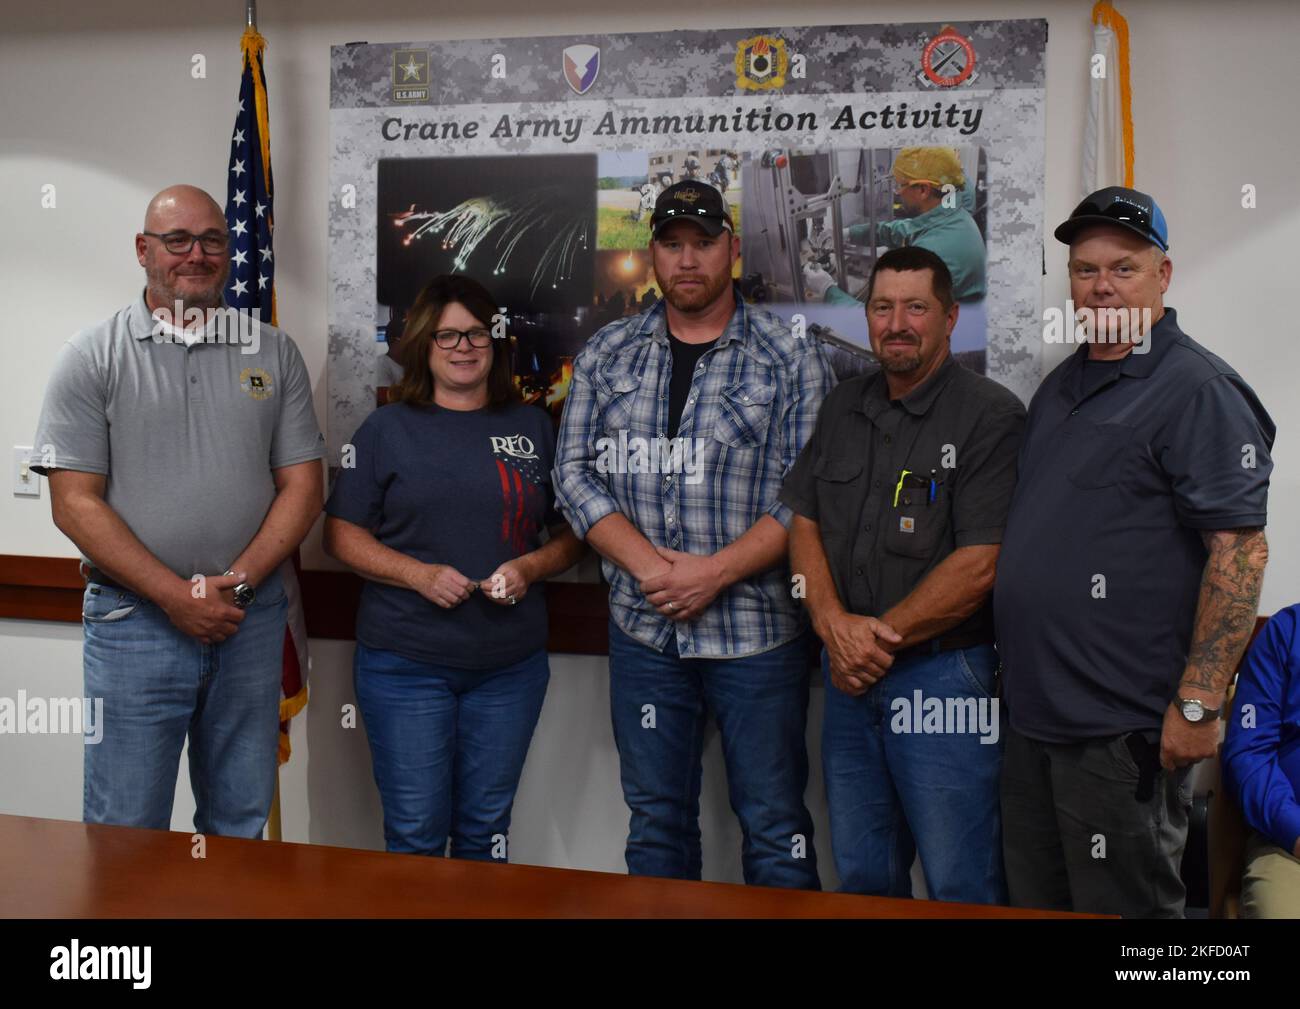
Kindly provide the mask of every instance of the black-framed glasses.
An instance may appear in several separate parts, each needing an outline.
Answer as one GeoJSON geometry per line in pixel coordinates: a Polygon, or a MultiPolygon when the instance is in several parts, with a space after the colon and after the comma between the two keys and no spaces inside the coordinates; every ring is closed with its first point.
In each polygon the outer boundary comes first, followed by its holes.
{"type": "Polygon", "coordinates": [[[434,332],[435,345],[441,349],[454,350],[460,345],[462,338],[467,339],[470,346],[476,348],[482,348],[490,345],[492,338],[491,332],[487,329],[481,327],[468,330],[441,329],[434,332]]]}
{"type": "Polygon", "coordinates": [[[206,232],[201,235],[194,235],[185,231],[176,231],[165,233],[158,233],[145,231],[141,234],[160,239],[165,249],[172,254],[188,254],[192,249],[195,242],[199,242],[203,252],[209,255],[216,255],[226,251],[229,243],[228,236],[224,233],[206,232]]]}

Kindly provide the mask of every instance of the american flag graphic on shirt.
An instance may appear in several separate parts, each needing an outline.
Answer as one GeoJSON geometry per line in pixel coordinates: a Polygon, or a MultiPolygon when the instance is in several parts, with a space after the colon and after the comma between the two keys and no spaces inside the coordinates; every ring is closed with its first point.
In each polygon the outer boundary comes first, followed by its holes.
{"type": "Polygon", "coordinates": [[[530,440],[520,434],[511,438],[492,438],[492,445],[502,496],[501,542],[508,545],[514,555],[518,556],[528,551],[530,542],[538,531],[538,522],[535,516],[545,509],[547,497],[546,485],[547,475],[530,440]]]}

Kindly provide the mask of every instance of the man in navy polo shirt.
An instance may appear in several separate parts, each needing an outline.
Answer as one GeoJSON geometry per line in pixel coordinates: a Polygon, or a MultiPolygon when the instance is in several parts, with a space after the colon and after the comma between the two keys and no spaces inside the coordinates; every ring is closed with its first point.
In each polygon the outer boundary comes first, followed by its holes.
{"type": "Polygon", "coordinates": [[[1264,532],[1274,424],[1249,386],[1225,362],[1185,335],[1163,301],[1172,273],[1165,217],[1149,195],[1112,186],[1087,197],[1054,235],[1070,246],[1070,294],[1092,338],[1046,378],[1030,407],[1019,472],[998,566],[994,603],[1007,716],[1002,792],[1005,865],[1012,904],[1136,916],[1182,916],[1185,893],[1179,871],[1187,828],[1185,779],[1191,764],[1215,754],[1225,691],[1253,627],[1267,554],[1264,532]],[[1104,309],[1132,310],[1138,329],[1127,329],[1104,309]]]}

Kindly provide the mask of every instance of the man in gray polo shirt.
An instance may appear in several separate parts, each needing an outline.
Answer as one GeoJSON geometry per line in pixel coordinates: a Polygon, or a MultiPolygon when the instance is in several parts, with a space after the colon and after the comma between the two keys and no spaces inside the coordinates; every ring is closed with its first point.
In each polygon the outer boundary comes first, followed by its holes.
{"type": "Polygon", "coordinates": [[[1225,692],[1254,623],[1267,553],[1264,532],[1274,424],[1247,383],[1222,360],[1181,332],[1174,310],[1162,304],[1172,273],[1164,215],[1149,195],[1114,186],[1088,196],[1054,235],[1068,246],[1072,304],[1091,317],[1092,339],[1046,378],[1033,400],[995,586],[995,616],[1009,723],[1002,782],[1005,861],[1012,904],[1134,916],[1181,917],[1185,899],[1179,869],[1187,831],[1185,780],[1190,764],[1215,755],[1225,692]],[[1138,332],[1106,321],[1099,313],[1108,308],[1135,309],[1138,332]]]}
{"type": "Polygon", "coordinates": [[[278,713],[286,604],[278,569],[307,533],[322,507],[324,443],[314,416],[309,378],[297,348],[285,333],[253,320],[236,329],[219,311],[229,267],[227,225],[221,208],[201,189],[176,185],[153,198],[134,244],[148,281],[143,296],[105,321],[73,336],[56,358],[35,438],[40,471],[49,477],[54,523],[78,546],[89,569],[83,603],[85,691],[104,702],[104,738],[85,747],[84,820],[168,829],[179,757],[187,733],[196,831],[231,836],[260,837],[272,800],[277,763],[278,713]]]}

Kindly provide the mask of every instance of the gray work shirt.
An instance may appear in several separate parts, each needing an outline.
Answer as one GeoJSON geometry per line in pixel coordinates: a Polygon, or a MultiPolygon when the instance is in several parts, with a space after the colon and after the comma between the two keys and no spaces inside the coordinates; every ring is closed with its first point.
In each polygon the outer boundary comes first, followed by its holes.
{"type": "Polygon", "coordinates": [[[1198,596],[1207,557],[1203,531],[1265,526],[1275,425],[1249,386],[1223,361],[1180,331],[1174,310],[1169,308],[1150,333],[1151,349],[1114,363],[1088,362],[1086,344],[1048,375],[1031,403],[1018,484],[999,561],[994,603],[1004,676],[1004,702],[1015,731],[1044,742],[1067,743],[1140,731],[1157,732],[1186,666],[1198,596]]]}
{"type": "MultiPolygon", "coordinates": [[[[819,524],[821,539],[841,602],[852,613],[879,616],[905,598],[937,564],[959,547],[999,543],[1016,480],[1016,462],[1025,423],[1025,406],[1006,388],[959,365],[951,356],[926,382],[902,398],[891,401],[884,375],[879,370],[841,383],[824,400],[814,432],[784,482],[779,499],[799,514],[819,524]]],[[[942,637],[992,638],[992,622],[987,605],[942,637]]]]}
{"type": "Polygon", "coordinates": [[[243,353],[255,344],[200,342],[190,347],[154,338],[155,323],[142,297],[103,322],[78,333],[60,350],[48,385],[34,441],[34,470],[66,469],[106,475],[106,501],[150,552],[178,576],[223,573],[256,535],[276,495],[272,470],[324,457],[324,441],[315,418],[309,377],[297,347],[284,331],[262,324],[256,353],[243,353]]]}

